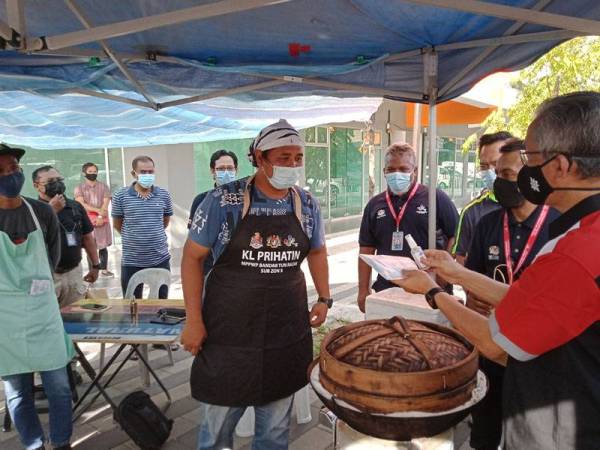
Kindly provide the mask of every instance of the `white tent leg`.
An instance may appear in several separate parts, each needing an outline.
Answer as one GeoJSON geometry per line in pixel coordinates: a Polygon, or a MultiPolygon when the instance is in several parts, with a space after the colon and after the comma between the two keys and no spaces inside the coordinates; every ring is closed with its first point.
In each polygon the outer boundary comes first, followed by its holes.
{"type": "Polygon", "coordinates": [[[576,17],[537,11],[529,9],[476,0],[403,0],[412,3],[469,12],[480,15],[543,25],[559,29],[571,30],[585,34],[600,35],[600,22],[598,21],[576,17]]]}
{"type": "MultiPolygon", "coordinates": [[[[416,153],[417,161],[418,166],[422,163],[422,149],[420,144],[421,140],[421,128],[422,106],[420,103],[413,104],[414,108],[413,128],[412,133],[412,146],[416,153]]],[[[421,169],[419,172],[419,178],[421,182],[423,179],[423,172],[421,169]]]]}
{"type": "Polygon", "coordinates": [[[210,3],[160,14],[94,27],[88,30],[77,31],[49,37],[32,39],[28,46],[28,51],[35,51],[47,49],[58,49],[130,34],[161,27],[240,12],[287,2],[288,0],[223,0],[218,2],[210,3]]]}
{"type": "MultiPolygon", "coordinates": [[[[106,53],[130,82],[136,91],[142,95],[155,110],[158,110],[157,104],[151,96],[146,91],[141,84],[131,73],[124,64],[113,52],[104,40],[99,40],[98,42],[106,53]]],[[[92,28],[92,25],[79,8],[75,4],[72,0],[65,0],[66,3],[71,10],[83,25],[88,29],[92,28]]]]}
{"type": "Polygon", "coordinates": [[[429,117],[428,126],[429,148],[429,180],[428,233],[428,249],[436,249],[437,209],[436,201],[437,199],[436,191],[437,185],[437,119],[436,115],[438,72],[438,55],[434,51],[430,51],[424,54],[424,91],[429,95],[429,117]]]}
{"type": "MultiPolygon", "coordinates": [[[[440,89],[439,96],[443,96],[461,80],[462,80],[465,75],[469,73],[495,51],[500,46],[494,46],[486,49],[454,77],[443,86],[440,89]]],[[[513,35],[521,30],[525,24],[524,22],[516,22],[502,35],[507,36],[513,35]]],[[[543,10],[553,0],[541,0],[533,6],[531,10],[539,11],[543,10]]]]}

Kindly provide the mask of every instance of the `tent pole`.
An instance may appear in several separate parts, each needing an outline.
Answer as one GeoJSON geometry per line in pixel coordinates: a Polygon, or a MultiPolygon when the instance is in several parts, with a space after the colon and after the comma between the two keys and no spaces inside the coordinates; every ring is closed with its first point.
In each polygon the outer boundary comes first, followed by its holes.
{"type": "MultiPolygon", "coordinates": [[[[413,104],[414,111],[412,137],[412,146],[416,153],[417,162],[417,166],[421,165],[422,161],[422,148],[420,144],[421,140],[421,129],[422,105],[418,103],[413,104]]],[[[423,181],[423,172],[421,169],[419,172],[419,181],[423,181]]]]}
{"type": "MultiPolygon", "coordinates": [[[[444,95],[469,73],[480,64],[497,49],[500,47],[498,46],[494,46],[486,49],[477,57],[475,58],[463,69],[454,77],[443,86],[440,88],[439,97],[444,95]]],[[[508,36],[513,35],[521,30],[525,24],[524,22],[519,22],[512,25],[502,36],[508,36]]],[[[553,0],[541,0],[530,9],[537,11],[543,10],[553,0]]]]}
{"type": "Polygon", "coordinates": [[[278,80],[273,80],[271,81],[267,81],[223,90],[216,91],[209,94],[193,96],[158,104],[158,109],[162,109],[166,108],[210,99],[225,96],[262,89],[279,85],[286,84],[286,81],[278,80]]]}
{"type": "Polygon", "coordinates": [[[403,0],[407,2],[443,8],[469,12],[474,14],[511,20],[533,24],[545,25],[554,28],[574,31],[585,34],[600,35],[600,22],[598,21],[571,16],[537,11],[525,8],[504,5],[476,0],[403,0]]]}
{"type": "Polygon", "coordinates": [[[428,135],[429,139],[429,165],[428,216],[428,249],[436,249],[437,209],[436,201],[437,199],[437,123],[436,111],[437,113],[438,55],[433,49],[423,55],[424,81],[424,91],[427,97],[429,105],[428,135]]]}
{"type": "Polygon", "coordinates": [[[94,27],[88,30],[82,30],[49,37],[31,39],[28,45],[28,51],[37,51],[47,49],[53,50],[97,41],[130,34],[161,27],[240,12],[287,2],[291,0],[223,0],[221,1],[173,11],[161,14],[150,16],[94,27]]]}
{"type": "MultiPolygon", "coordinates": [[[[153,109],[158,110],[157,104],[151,96],[146,91],[139,81],[134,77],[122,61],[115,54],[104,40],[99,40],[98,42],[106,53],[124,75],[130,82],[138,93],[142,95],[146,99],[153,109]]],[[[82,12],[72,0],[65,0],[66,3],[71,10],[78,19],[85,27],[87,29],[91,29],[92,25],[82,12]]]]}
{"type": "Polygon", "coordinates": [[[437,104],[435,96],[431,96],[429,102],[429,119],[428,123],[429,129],[429,172],[429,198],[428,221],[428,249],[436,249],[436,223],[437,211],[436,198],[437,176],[437,104]]]}
{"type": "Polygon", "coordinates": [[[146,102],[142,101],[114,95],[88,89],[79,88],[67,89],[67,93],[74,93],[82,95],[91,96],[105,99],[119,102],[152,109],[156,109],[152,105],[146,102]]]}
{"type": "MultiPolygon", "coordinates": [[[[6,5],[8,25],[22,36],[25,36],[26,32],[25,18],[24,13],[24,0],[6,0],[6,5]]],[[[23,39],[21,39],[19,48],[23,48],[25,44],[23,39]]]]}

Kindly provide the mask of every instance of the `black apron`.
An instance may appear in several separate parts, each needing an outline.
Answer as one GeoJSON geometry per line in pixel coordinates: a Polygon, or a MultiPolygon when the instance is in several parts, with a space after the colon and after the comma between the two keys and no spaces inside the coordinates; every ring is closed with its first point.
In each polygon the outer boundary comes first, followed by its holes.
{"type": "Polygon", "coordinates": [[[306,284],[300,265],[310,250],[309,240],[301,226],[301,201],[298,193],[292,189],[295,214],[280,216],[256,216],[247,214],[250,207],[251,179],[244,194],[244,206],[241,220],[233,237],[207,277],[203,302],[203,318],[207,333],[207,338],[200,353],[196,357],[192,366],[190,383],[193,398],[206,403],[225,406],[251,406],[265,404],[291,395],[307,384],[307,368],[312,359],[312,336],[309,321],[306,284]]]}

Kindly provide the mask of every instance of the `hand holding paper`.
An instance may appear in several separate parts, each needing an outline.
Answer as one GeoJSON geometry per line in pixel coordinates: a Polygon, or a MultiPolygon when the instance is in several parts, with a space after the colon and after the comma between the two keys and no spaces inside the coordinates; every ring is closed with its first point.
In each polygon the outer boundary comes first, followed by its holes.
{"type": "Polygon", "coordinates": [[[409,271],[418,270],[417,266],[411,258],[386,255],[374,255],[360,254],[360,258],[379,273],[381,276],[390,281],[404,278],[404,272],[409,271]]]}

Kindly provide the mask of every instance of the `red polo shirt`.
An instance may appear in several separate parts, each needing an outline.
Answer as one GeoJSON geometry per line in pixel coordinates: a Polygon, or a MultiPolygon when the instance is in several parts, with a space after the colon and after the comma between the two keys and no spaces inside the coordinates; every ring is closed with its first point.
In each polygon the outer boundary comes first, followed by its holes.
{"type": "Polygon", "coordinates": [[[514,283],[495,311],[490,320],[490,327],[493,339],[513,358],[523,361],[535,358],[570,341],[581,334],[594,323],[600,320],[600,195],[595,195],[581,202],[554,221],[550,227],[550,241],[543,247],[532,265],[525,270],[518,281],[514,283]]]}

